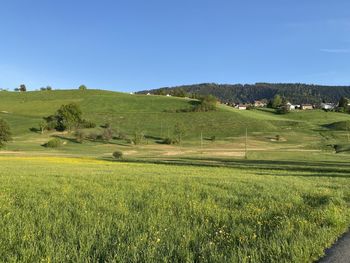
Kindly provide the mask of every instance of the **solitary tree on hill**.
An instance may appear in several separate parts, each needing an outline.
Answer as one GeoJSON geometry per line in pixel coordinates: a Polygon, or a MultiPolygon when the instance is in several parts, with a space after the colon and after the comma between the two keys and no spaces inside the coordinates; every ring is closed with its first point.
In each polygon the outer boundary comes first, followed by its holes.
{"type": "Polygon", "coordinates": [[[19,88],[19,91],[22,92],[26,92],[27,90],[26,86],[24,85],[26,84],[21,84],[19,88]]]}
{"type": "Polygon", "coordinates": [[[278,95],[275,95],[273,99],[271,104],[272,108],[276,108],[275,109],[281,106],[282,104],[282,100],[281,96],[277,94],[278,95]]]}
{"type": "Polygon", "coordinates": [[[80,87],[79,85],[79,90],[87,90],[87,87],[85,85],[81,85],[80,87]]]}
{"type": "Polygon", "coordinates": [[[71,104],[62,105],[58,110],[55,116],[57,120],[57,129],[60,130],[72,130],[72,128],[77,127],[82,121],[82,112],[80,108],[77,104],[73,103],[69,103],[71,104]]]}

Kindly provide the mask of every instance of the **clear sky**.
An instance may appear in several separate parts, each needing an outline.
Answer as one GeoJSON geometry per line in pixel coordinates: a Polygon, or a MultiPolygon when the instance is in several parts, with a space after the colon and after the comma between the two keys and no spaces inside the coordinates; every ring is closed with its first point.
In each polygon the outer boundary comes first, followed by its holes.
{"type": "Polygon", "coordinates": [[[193,0],[20,0],[0,0],[0,88],[13,89],[23,82],[30,89],[36,89],[50,84],[53,88],[75,88],[81,84],[94,88],[128,91],[132,91],[176,85],[208,82],[225,83],[292,82],[350,85],[350,0],[344,0],[193,0]]]}

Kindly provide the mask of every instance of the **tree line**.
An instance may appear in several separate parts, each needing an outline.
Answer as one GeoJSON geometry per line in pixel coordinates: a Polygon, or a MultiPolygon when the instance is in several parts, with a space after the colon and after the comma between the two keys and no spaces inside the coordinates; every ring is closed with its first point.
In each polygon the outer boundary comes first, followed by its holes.
{"type": "Polygon", "coordinates": [[[204,83],[202,84],[186,85],[174,87],[167,87],[151,90],[141,91],[140,94],[145,94],[149,93],[157,95],[169,95],[181,97],[191,97],[201,95],[212,95],[216,97],[223,103],[249,103],[258,100],[266,99],[267,100],[272,100],[277,94],[284,98],[292,103],[301,104],[307,104],[305,103],[316,104],[324,101],[326,102],[335,103],[339,101],[341,97],[346,97],[350,98],[350,86],[331,86],[313,85],[298,83],[291,84],[287,83],[268,83],[244,84],[226,84],[204,83]]]}
{"type": "MultiPolygon", "coordinates": [[[[21,84],[19,87],[15,88],[14,89],[15,92],[26,92],[27,90],[27,86],[25,84],[21,84]]],[[[42,87],[38,90],[43,91],[50,91],[54,89],[49,85],[45,87],[42,87]]],[[[78,88],[78,90],[87,90],[87,87],[84,85],[80,85],[78,88]]],[[[0,91],[7,91],[7,89],[0,89],[0,91]]]]}

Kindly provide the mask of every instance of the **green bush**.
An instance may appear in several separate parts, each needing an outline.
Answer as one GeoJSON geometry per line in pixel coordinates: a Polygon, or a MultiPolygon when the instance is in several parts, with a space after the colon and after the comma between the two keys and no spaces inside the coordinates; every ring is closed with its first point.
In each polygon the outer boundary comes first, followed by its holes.
{"type": "Polygon", "coordinates": [[[86,138],[86,134],[82,131],[81,130],[77,130],[74,135],[75,135],[76,141],[79,143],[83,143],[83,142],[86,138]]]}
{"type": "Polygon", "coordinates": [[[111,140],[112,138],[113,140],[114,134],[114,133],[112,129],[110,128],[105,128],[102,132],[100,136],[102,140],[107,142],[111,140]]]}
{"type": "Polygon", "coordinates": [[[12,140],[11,135],[10,127],[9,127],[8,123],[4,120],[0,119],[0,148],[5,145],[5,143],[11,140],[12,140]]]}
{"type": "Polygon", "coordinates": [[[99,135],[98,134],[94,132],[95,133],[91,133],[87,135],[87,139],[94,141],[97,141],[95,140],[99,139],[99,135]]]}
{"type": "Polygon", "coordinates": [[[114,152],[113,151],[113,156],[114,158],[119,160],[123,158],[123,152],[118,150],[114,152]]]}
{"type": "Polygon", "coordinates": [[[62,141],[60,139],[56,138],[49,140],[44,146],[48,148],[57,148],[61,146],[62,146],[62,141]]]}
{"type": "Polygon", "coordinates": [[[289,108],[285,105],[281,106],[280,107],[276,109],[276,113],[279,114],[286,114],[290,112],[289,108]]]}
{"type": "Polygon", "coordinates": [[[95,128],[96,126],[96,124],[94,122],[83,119],[79,124],[78,126],[81,128],[95,128]]]}
{"type": "Polygon", "coordinates": [[[172,142],[174,141],[170,138],[165,138],[163,141],[164,144],[169,144],[167,145],[174,144],[172,142]]]}
{"type": "Polygon", "coordinates": [[[144,136],[143,132],[137,130],[137,131],[134,132],[132,140],[132,143],[136,145],[142,144],[144,140],[144,136]]]}
{"type": "Polygon", "coordinates": [[[177,144],[180,142],[176,139],[167,137],[167,139],[166,137],[163,141],[163,144],[168,144],[169,145],[173,144],[177,144]]]}

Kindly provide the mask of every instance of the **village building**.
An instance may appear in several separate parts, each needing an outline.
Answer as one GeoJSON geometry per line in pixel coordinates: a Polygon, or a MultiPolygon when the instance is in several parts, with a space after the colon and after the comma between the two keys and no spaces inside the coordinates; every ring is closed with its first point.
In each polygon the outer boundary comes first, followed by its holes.
{"type": "Polygon", "coordinates": [[[293,110],[300,109],[300,105],[295,105],[289,102],[286,104],[286,105],[288,109],[289,110],[293,110]]]}
{"type": "Polygon", "coordinates": [[[237,109],[242,110],[246,110],[247,109],[247,105],[243,104],[238,104],[236,107],[237,109]]]}
{"type": "Polygon", "coordinates": [[[267,105],[267,103],[266,102],[257,100],[258,101],[254,101],[254,106],[258,108],[259,107],[266,107],[267,105]]]}
{"type": "Polygon", "coordinates": [[[312,110],[313,109],[313,105],[309,104],[302,104],[301,107],[302,110],[312,110]]]}
{"type": "Polygon", "coordinates": [[[333,103],[321,103],[320,108],[321,106],[321,109],[327,110],[331,110],[335,109],[336,105],[333,103]]]}

